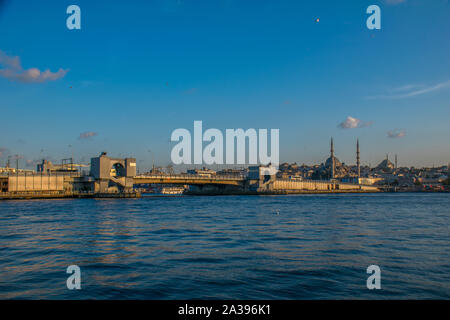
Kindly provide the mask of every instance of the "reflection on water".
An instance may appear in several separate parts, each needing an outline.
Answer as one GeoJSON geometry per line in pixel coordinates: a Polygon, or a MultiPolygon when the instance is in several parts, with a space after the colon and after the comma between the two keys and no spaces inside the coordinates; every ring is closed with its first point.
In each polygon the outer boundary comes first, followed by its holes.
{"type": "Polygon", "coordinates": [[[182,197],[101,200],[87,199],[72,200],[0,201],[0,298],[95,299],[121,298],[144,299],[186,299],[190,298],[257,299],[450,298],[449,210],[450,194],[344,194],[340,195],[182,197]],[[382,290],[371,291],[366,288],[366,267],[372,264],[380,265],[382,272],[382,290]],[[79,265],[82,273],[81,290],[67,290],[66,285],[66,267],[73,264],[79,265]]]}

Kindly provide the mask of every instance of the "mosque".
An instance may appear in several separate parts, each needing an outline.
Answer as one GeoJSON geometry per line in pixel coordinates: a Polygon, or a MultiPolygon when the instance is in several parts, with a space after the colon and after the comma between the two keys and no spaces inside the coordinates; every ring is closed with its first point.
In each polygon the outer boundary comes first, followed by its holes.
{"type": "MultiPolygon", "coordinates": [[[[345,177],[351,175],[351,171],[349,167],[344,164],[335,156],[334,151],[334,145],[333,138],[331,138],[330,147],[330,157],[326,159],[325,163],[322,163],[313,174],[313,179],[326,180],[331,179],[335,179],[345,177]]],[[[357,161],[359,164],[359,140],[357,143],[357,161]]]]}
{"type": "Polygon", "coordinates": [[[389,160],[388,155],[387,153],[386,156],[385,160],[379,163],[375,169],[377,171],[381,171],[387,173],[391,173],[395,168],[396,170],[396,165],[395,165],[389,160]]]}
{"type": "MultiPolygon", "coordinates": [[[[343,163],[335,156],[334,151],[334,145],[333,138],[331,138],[330,145],[330,157],[327,158],[325,162],[321,164],[314,174],[314,179],[335,179],[347,177],[361,178],[360,151],[359,143],[359,139],[357,139],[356,146],[356,168],[352,171],[350,166],[348,166],[343,163]]],[[[395,155],[395,164],[389,160],[388,154],[386,154],[386,158],[382,161],[374,168],[371,170],[373,171],[385,173],[393,173],[397,168],[397,155],[395,155]]]]}

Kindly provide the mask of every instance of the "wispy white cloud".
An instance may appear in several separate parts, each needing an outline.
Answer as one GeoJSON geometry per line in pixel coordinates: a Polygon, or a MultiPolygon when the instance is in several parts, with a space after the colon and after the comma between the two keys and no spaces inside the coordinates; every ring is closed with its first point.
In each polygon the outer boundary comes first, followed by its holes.
{"type": "Polygon", "coordinates": [[[407,133],[403,130],[391,130],[387,132],[387,137],[390,138],[401,138],[405,136],[406,134],[407,133]]]}
{"type": "Polygon", "coordinates": [[[407,85],[400,87],[391,89],[388,94],[379,95],[375,96],[370,96],[366,99],[401,99],[408,98],[425,94],[445,89],[450,88],[450,80],[447,81],[443,82],[431,86],[417,85],[407,85]]]}
{"type": "Polygon", "coordinates": [[[78,138],[80,140],[85,140],[90,139],[98,135],[98,133],[90,131],[81,133],[80,134],[78,138]]]}
{"type": "Polygon", "coordinates": [[[68,71],[61,68],[56,72],[52,72],[48,69],[42,71],[36,68],[23,69],[19,56],[8,56],[7,54],[0,50],[0,77],[3,77],[11,81],[17,81],[25,83],[39,83],[58,80],[66,75],[68,71]]]}
{"type": "Polygon", "coordinates": [[[424,87],[426,87],[422,84],[409,84],[394,88],[393,88],[389,91],[395,93],[402,92],[407,92],[420,89],[424,87]]]}
{"type": "Polygon", "coordinates": [[[371,122],[364,122],[359,119],[349,116],[346,119],[338,125],[339,128],[344,129],[349,129],[367,127],[369,126],[373,123],[371,122]]]}

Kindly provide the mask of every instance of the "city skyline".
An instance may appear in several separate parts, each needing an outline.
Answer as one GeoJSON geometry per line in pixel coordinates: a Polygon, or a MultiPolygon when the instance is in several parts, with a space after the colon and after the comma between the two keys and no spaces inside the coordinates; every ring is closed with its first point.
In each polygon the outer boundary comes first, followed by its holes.
{"type": "Polygon", "coordinates": [[[152,164],[165,165],[170,164],[170,133],[177,128],[191,127],[194,120],[202,120],[206,128],[280,128],[280,162],[320,164],[328,157],[329,138],[334,137],[336,157],[348,164],[355,164],[355,143],[359,137],[362,165],[376,165],[388,155],[398,154],[399,166],[429,167],[447,165],[450,159],[449,137],[450,101],[450,45],[445,31],[450,29],[449,1],[406,1],[381,1],[382,30],[369,30],[364,26],[368,16],[365,12],[371,1],[350,4],[325,1],[319,3],[261,2],[257,5],[230,1],[205,2],[163,1],[124,7],[116,3],[77,1],[82,13],[82,30],[68,30],[65,23],[67,6],[72,3],[50,1],[44,4],[4,1],[0,16],[0,99],[4,132],[0,139],[0,166],[5,164],[8,156],[21,155],[34,168],[36,162],[45,158],[57,160],[75,155],[75,161],[85,162],[102,151],[118,156],[132,156],[143,161],[137,165],[148,169],[152,164]]]}
{"type": "MultiPolygon", "coordinates": [[[[327,160],[334,158],[341,162],[343,166],[348,167],[355,167],[358,173],[360,168],[366,167],[374,169],[385,161],[388,161],[395,165],[395,168],[414,168],[418,169],[447,167],[450,168],[450,163],[434,164],[430,166],[422,166],[416,167],[412,165],[403,165],[398,162],[398,153],[392,154],[386,153],[378,162],[374,163],[369,162],[365,163],[360,161],[360,153],[359,140],[357,138],[354,153],[354,159],[347,162],[342,160],[334,153],[334,145],[331,152],[323,160],[312,163],[308,163],[295,161],[291,162],[281,160],[279,164],[282,165],[291,164],[304,165],[308,167],[320,166],[324,166],[327,160]]],[[[6,154],[1,157],[5,160],[4,167],[26,169],[33,171],[43,163],[48,161],[56,165],[63,163],[70,166],[70,163],[83,165],[83,167],[87,167],[93,158],[99,155],[98,153],[91,156],[92,157],[73,155],[75,154],[68,155],[68,158],[58,159],[45,155],[38,159],[33,160],[27,159],[22,155],[16,154],[6,154]]],[[[194,163],[177,165],[172,163],[156,163],[152,155],[149,162],[142,159],[137,159],[137,169],[141,172],[150,171],[153,169],[169,169],[179,173],[194,168],[206,168],[218,170],[230,168],[243,169],[253,166],[255,164],[229,164],[225,163],[205,164],[196,164],[194,163]]],[[[129,157],[130,155],[120,153],[112,156],[115,157],[129,157]]],[[[102,151],[101,154],[109,154],[105,151],[102,151]]],[[[331,137],[331,142],[333,146],[333,137],[331,137]]],[[[5,150],[0,150],[0,152],[5,152],[5,150]]],[[[0,163],[1,168],[4,163],[0,163]]],[[[345,158],[348,159],[348,154],[345,158]]]]}

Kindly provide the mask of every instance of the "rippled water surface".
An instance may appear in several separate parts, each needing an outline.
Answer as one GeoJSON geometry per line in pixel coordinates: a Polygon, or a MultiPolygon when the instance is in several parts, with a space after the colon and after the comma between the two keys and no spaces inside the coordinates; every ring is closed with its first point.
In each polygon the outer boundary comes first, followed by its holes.
{"type": "Polygon", "coordinates": [[[388,299],[423,298],[450,299],[450,194],[412,194],[351,194],[329,195],[192,197],[147,197],[139,199],[97,199],[13,201],[0,201],[0,298],[55,299],[180,299],[203,298],[234,299],[388,299]],[[366,286],[366,268],[373,263],[381,267],[381,290],[368,290],[366,286]],[[66,267],[73,264],[81,267],[81,290],[68,290],[66,286],[66,267]]]}

